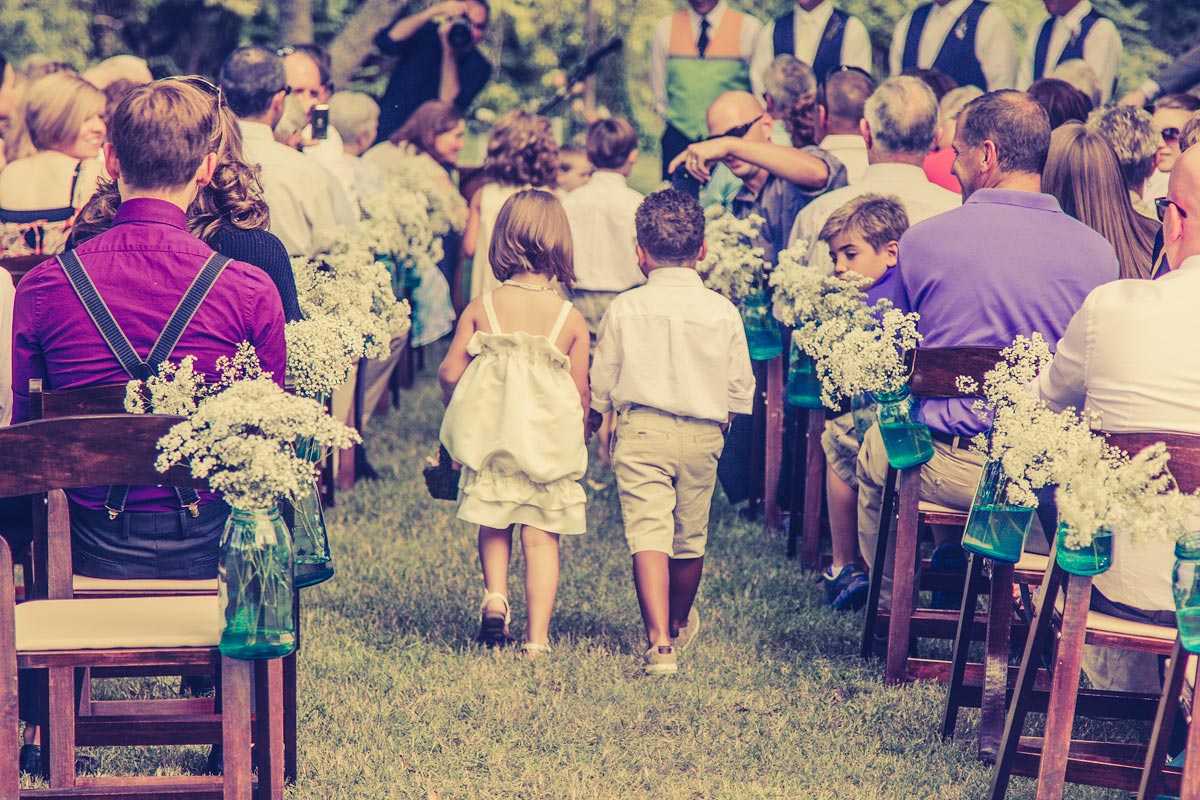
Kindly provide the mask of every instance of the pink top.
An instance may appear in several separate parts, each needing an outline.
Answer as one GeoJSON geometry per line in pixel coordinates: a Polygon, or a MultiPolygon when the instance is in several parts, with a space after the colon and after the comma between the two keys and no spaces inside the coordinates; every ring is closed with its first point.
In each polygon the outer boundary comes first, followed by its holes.
{"type": "Polygon", "coordinates": [[[955,158],[954,150],[949,146],[929,153],[924,160],[923,169],[929,181],[956,193],[961,192],[961,184],[953,174],[951,168],[955,158]]]}

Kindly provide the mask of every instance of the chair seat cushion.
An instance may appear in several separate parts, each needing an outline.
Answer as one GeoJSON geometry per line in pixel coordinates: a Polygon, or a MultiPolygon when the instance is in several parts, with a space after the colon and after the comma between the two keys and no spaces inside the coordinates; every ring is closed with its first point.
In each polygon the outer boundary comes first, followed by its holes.
{"type": "Polygon", "coordinates": [[[961,515],[967,514],[967,511],[963,509],[948,507],[927,501],[921,500],[918,505],[918,511],[922,513],[954,514],[961,515]]]}
{"type": "Polygon", "coordinates": [[[16,644],[18,652],[34,652],[74,650],[187,647],[212,647],[218,644],[222,628],[217,596],[187,596],[183,597],[117,598],[30,601],[16,606],[16,644]]]}
{"type": "Polygon", "coordinates": [[[1161,626],[1127,620],[1095,611],[1089,611],[1087,627],[1089,631],[1124,635],[1161,640],[1169,644],[1173,643],[1177,634],[1177,629],[1173,627],[1161,626]]]}
{"type": "Polygon", "coordinates": [[[1027,552],[1023,552],[1019,561],[1015,566],[1015,570],[1030,572],[1039,572],[1044,573],[1048,567],[1049,559],[1047,555],[1033,553],[1027,552]]]}
{"type": "Polygon", "coordinates": [[[218,583],[216,578],[204,580],[127,580],[103,579],[73,574],[73,588],[76,593],[103,594],[177,593],[196,594],[216,594],[218,590],[218,583]]]}

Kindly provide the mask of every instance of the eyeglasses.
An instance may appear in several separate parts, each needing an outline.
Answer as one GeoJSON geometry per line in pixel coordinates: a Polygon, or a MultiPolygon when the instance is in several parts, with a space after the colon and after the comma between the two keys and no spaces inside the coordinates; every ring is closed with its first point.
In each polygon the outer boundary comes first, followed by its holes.
{"type": "Polygon", "coordinates": [[[1165,142],[1175,142],[1179,140],[1181,132],[1181,129],[1176,127],[1162,128],[1161,135],[1165,142]]]}
{"type": "Polygon", "coordinates": [[[763,118],[764,114],[760,114],[759,116],[744,124],[729,129],[725,132],[711,135],[706,137],[705,141],[726,137],[742,138],[751,130],[753,126],[763,118]]]}
{"type": "Polygon", "coordinates": [[[856,66],[845,64],[836,65],[828,70],[824,75],[823,82],[827,82],[832,76],[845,72],[851,72],[862,76],[873,82],[874,80],[868,72],[856,66]]]}
{"type": "Polygon", "coordinates": [[[217,141],[213,151],[219,154],[222,150],[224,133],[224,126],[221,112],[224,105],[224,94],[220,87],[202,76],[198,75],[181,75],[163,78],[159,81],[173,81],[182,83],[198,90],[214,98],[216,103],[216,115],[214,137],[217,141]]]}
{"type": "Polygon", "coordinates": [[[1188,219],[1188,212],[1182,208],[1179,204],[1165,197],[1159,197],[1154,200],[1157,215],[1159,220],[1163,222],[1168,206],[1175,206],[1181,218],[1188,219]]]}

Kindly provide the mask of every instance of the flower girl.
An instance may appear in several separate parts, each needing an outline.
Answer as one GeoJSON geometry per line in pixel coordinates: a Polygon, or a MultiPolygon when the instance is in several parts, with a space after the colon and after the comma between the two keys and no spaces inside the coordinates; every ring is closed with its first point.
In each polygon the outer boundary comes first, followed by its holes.
{"type": "Polygon", "coordinates": [[[512,526],[520,526],[526,573],[527,622],[521,651],[531,659],[549,650],[549,623],[557,589],[559,569],[559,535],[585,533],[584,492],[578,481],[585,475],[587,458],[584,425],[589,405],[588,362],[589,336],[584,317],[557,293],[554,279],[568,285],[573,281],[571,234],[565,214],[554,194],[532,188],[515,194],[501,207],[487,254],[499,286],[472,301],[465,309],[438,375],[447,410],[439,437],[454,460],[463,464],[457,517],[479,525],[478,550],[486,586],[477,641],[493,648],[511,643],[507,586],[512,526]]]}

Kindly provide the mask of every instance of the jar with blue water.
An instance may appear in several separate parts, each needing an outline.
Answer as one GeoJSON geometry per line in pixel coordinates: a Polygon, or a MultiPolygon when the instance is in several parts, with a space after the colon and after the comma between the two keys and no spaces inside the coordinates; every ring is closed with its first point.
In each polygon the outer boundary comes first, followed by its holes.
{"type": "Polygon", "coordinates": [[[783,351],[782,335],[780,323],[773,317],[769,293],[765,290],[757,290],[743,299],[739,308],[743,321],[750,357],[753,361],[766,361],[781,355],[783,351]]]}
{"type": "Polygon", "coordinates": [[[247,510],[233,508],[223,532],[218,570],[219,607],[223,626],[219,644],[220,651],[227,656],[242,659],[270,659],[288,655],[295,648],[296,638],[293,586],[293,559],[291,537],[276,508],[247,510]]]}
{"type": "Polygon", "coordinates": [[[894,469],[905,469],[928,462],[934,453],[930,428],[913,417],[913,401],[906,383],[893,390],[872,393],[877,405],[877,418],[889,463],[894,469]]]}
{"type": "Polygon", "coordinates": [[[1112,564],[1113,536],[1110,530],[1102,528],[1094,532],[1091,543],[1080,546],[1068,546],[1068,537],[1071,532],[1070,526],[1060,520],[1056,534],[1056,561],[1063,570],[1076,576],[1093,576],[1107,571],[1112,564]]]}
{"type": "Polygon", "coordinates": [[[791,347],[786,398],[788,404],[796,408],[815,409],[822,408],[823,404],[821,399],[822,385],[816,370],[815,361],[793,342],[791,347]]]}
{"type": "Polygon", "coordinates": [[[1175,546],[1176,560],[1173,573],[1173,592],[1176,608],[1177,623],[1182,646],[1191,653],[1200,653],[1200,532],[1194,530],[1178,540],[1175,546]]]}
{"type": "Polygon", "coordinates": [[[1026,506],[1010,502],[1008,498],[1008,492],[1011,482],[1000,461],[988,461],[983,468],[961,541],[962,547],[972,553],[999,561],[1014,563],[1020,560],[1026,538],[1032,523],[1035,506],[1026,506]]]}

